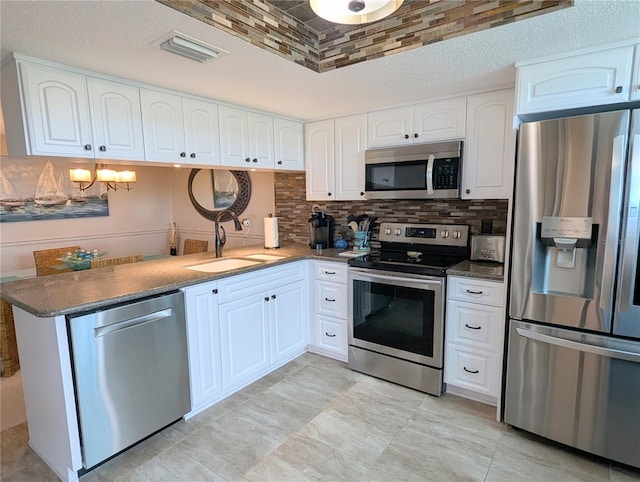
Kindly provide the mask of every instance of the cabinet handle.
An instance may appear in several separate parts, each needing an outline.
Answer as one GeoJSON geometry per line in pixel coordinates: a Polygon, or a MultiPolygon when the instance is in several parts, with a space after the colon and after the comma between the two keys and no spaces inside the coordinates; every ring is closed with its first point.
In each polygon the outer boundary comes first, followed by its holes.
{"type": "Polygon", "coordinates": [[[360,194],[360,196],[363,196],[364,194],[365,193],[361,191],[360,194]]]}
{"type": "Polygon", "coordinates": [[[335,275],[336,273],[337,272],[329,271],[328,271],[323,272],[327,275],[335,275]]]}
{"type": "Polygon", "coordinates": [[[276,299],[276,295],[274,293],[272,296],[271,294],[271,299],[276,299]]]}
{"type": "Polygon", "coordinates": [[[330,302],[334,302],[337,300],[333,299],[330,299],[325,297],[325,301],[330,302]]]}
{"type": "Polygon", "coordinates": [[[251,161],[249,157],[247,157],[246,159],[245,157],[245,162],[249,163],[251,161]]]}
{"type": "Polygon", "coordinates": [[[269,297],[268,296],[264,298],[264,301],[267,302],[269,301],[269,297]]]}
{"type": "Polygon", "coordinates": [[[84,150],[89,151],[93,148],[92,147],[91,144],[86,144],[82,147],[84,147],[84,150]]]}
{"type": "Polygon", "coordinates": [[[464,371],[465,371],[472,374],[478,374],[479,372],[479,370],[469,370],[465,367],[463,367],[464,371]]]}
{"type": "Polygon", "coordinates": [[[469,329],[476,330],[480,330],[481,328],[481,326],[471,326],[465,323],[465,327],[469,329]]]}
{"type": "Polygon", "coordinates": [[[257,163],[258,162],[257,158],[254,158],[252,161],[252,162],[257,163]]]}
{"type": "Polygon", "coordinates": [[[325,335],[328,337],[334,337],[336,336],[335,332],[334,334],[330,334],[327,332],[325,332],[325,335]]]}
{"type": "Polygon", "coordinates": [[[180,155],[180,157],[184,158],[185,156],[186,158],[186,154],[185,152],[181,152],[180,155]]]}
{"type": "Polygon", "coordinates": [[[418,133],[414,133],[414,138],[418,138],[419,136],[419,134],[418,133]]]}
{"type": "Polygon", "coordinates": [[[196,154],[195,153],[191,153],[190,156],[192,158],[196,158],[196,154]]]}
{"type": "Polygon", "coordinates": [[[409,139],[409,135],[407,134],[405,134],[404,137],[405,139],[409,139]]]}
{"type": "Polygon", "coordinates": [[[470,189],[466,189],[465,192],[466,194],[470,194],[470,189]]]}
{"type": "Polygon", "coordinates": [[[622,86],[616,86],[615,91],[615,93],[621,93],[623,89],[622,86]]]}
{"type": "Polygon", "coordinates": [[[483,291],[474,291],[467,289],[466,288],[466,292],[470,294],[481,295],[483,294],[483,291]]]}
{"type": "Polygon", "coordinates": [[[99,149],[101,152],[105,152],[106,151],[106,147],[105,145],[101,145],[100,147],[99,145],[99,149]]]}
{"type": "Polygon", "coordinates": [[[279,165],[282,165],[283,163],[283,161],[277,161],[278,166],[279,165]]]}
{"type": "Polygon", "coordinates": [[[213,289],[212,292],[212,294],[218,294],[218,289],[213,289]]]}
{"type": "Polygon", "coordinates": [[[330,193],[329,191],[328,196],[331,197],[332,195],[331,191],[330,193]]]}

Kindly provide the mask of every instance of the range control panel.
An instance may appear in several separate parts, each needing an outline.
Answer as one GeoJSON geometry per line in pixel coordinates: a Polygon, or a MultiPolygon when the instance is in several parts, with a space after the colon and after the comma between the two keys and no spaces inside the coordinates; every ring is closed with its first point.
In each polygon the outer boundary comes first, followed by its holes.
{"type": "Polygon", "coordinates": [[[469,225],[443,224],[415,224],[393,223],[381,223],[378,240],[382,242],[408,243],[417,244],[455,246],[466,247],[469,239],[469,225]]]}

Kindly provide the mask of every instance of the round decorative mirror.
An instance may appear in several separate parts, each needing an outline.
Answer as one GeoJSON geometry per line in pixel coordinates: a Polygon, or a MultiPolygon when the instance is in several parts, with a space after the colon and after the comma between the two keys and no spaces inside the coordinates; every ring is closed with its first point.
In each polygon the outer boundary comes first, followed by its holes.
{"type": "MultiPolygon", "coordinates": [[[[196,211],[208,220],[214,221],[221,211],[226,210],[233,211],[238,217],[245,210],[249,202],[251,194],[251,186],[248,174],[242,171],[203,169],[192,169],[188,181],[188,189],[189,197],[196,211]]],[[[224,213],[219,220],[223,222],[233,219],[228,213],[224,213]]]]}

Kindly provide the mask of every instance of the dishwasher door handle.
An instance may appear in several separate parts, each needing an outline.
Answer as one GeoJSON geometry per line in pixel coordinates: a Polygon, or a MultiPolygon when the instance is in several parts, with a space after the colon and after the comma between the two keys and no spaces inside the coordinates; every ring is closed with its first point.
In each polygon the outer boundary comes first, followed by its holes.
{"type": "Polygon", "coordinates": [[[109,334],[156,321],[172,316],[172,308],[168,308],[163,310],[136,317],[111,324],[106,326],[95,328],[94,333],[95,339],[109,334]]]}

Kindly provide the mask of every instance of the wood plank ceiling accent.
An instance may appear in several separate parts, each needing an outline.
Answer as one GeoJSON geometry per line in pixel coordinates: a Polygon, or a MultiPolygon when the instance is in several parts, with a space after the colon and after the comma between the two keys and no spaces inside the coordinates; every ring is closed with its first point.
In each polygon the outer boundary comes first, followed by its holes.
{"type": "Polygon", "coordinates": [[[256,0],[157,0],[158,2],[240,38],[252,44],[319,73],[416,48],[433,43],[519,21],[573,6],[574,0],[405,0],[404,5],[392,15],[382,20],[358,26],[333,24],[315,16],[306,1],[256,0]]]}

